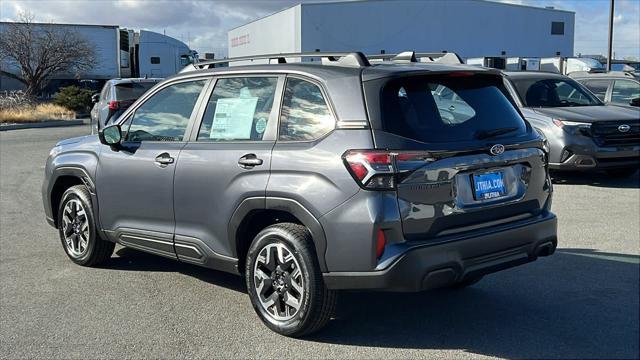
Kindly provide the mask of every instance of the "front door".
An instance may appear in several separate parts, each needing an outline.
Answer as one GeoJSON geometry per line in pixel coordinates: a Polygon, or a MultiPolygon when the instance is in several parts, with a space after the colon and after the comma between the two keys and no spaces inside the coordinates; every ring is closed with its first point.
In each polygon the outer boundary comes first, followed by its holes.
{"type": "Polygon", "coordinates": [[[161,89],[145,100],[127,119],[122,125],[124,150],[115,151],[105,145],[100,154],[97,170],[96,185],[99,207],[100,224],[110,237],[128,246],[166,256],[175,257],[173,249],[173,236],[175,224],[173,206],[173,185],[176,163],[181,150],[186,143],[186,136],[195,105],[208,79],[200,79],[180,82],[169,85],[161,89]]]}
{"type": "Polygon", "coordinates": [[[233,213],[241,202],[249,198],[264,198],[271,165],[271,152],[274,145],[277,128],[277,110],[284,77],[273,75],[225,77],[218,79],[208,100],[200,126],[194,127],[191,139],[181,151],[177,164],[175,182],[175,248],[180,260],[224,269],[221,263],[236,257],[234,241],[228,238],[228,226],[233,213]]]}

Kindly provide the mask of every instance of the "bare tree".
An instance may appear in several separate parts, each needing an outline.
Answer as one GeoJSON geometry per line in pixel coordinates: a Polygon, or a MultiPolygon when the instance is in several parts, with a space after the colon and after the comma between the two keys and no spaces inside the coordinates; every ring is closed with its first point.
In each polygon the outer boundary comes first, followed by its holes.
{"type": "Polygon", "coordinates": [[[62,73],[73,74],[77,76],[94,65],[96,60],[96,51],[93,45],[78,33],[61,27],[57,27],[50,24],[42,24],[34,23],[34,17],[28,13],[20,13],[18,22],[4,23],[0,35],[0,61],[14,68],[19,68],[19,74],[0,69],[0,74],[19,81],[26,86],[26,93],[32,96],[38,95],[54,76],[62,73]]]}

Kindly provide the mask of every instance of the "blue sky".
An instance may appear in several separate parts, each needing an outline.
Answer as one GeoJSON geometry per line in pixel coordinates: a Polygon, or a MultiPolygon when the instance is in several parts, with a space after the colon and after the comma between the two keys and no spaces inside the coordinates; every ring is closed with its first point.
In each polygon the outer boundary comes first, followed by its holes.
{"type": "MultiPolygon", "coordinates": [[[[503,0],[505,2],[541,7],[552,6],[558,9],[575,11],[575,52],[585,54],[601,54],[606,55],[607,38],[608,34],[609,0],[503,0]]],[[[618,58],[627,57],[640,57],[640,0],[616,0],[614,24],[614,53],[618,58]]]]}
{"type": "MultiPolygon", "coordinates": [[[[187,0],[181,1],[161,0],[0,0],[0,17],[3,21],[14,19],[19,11],[30,10],[38,21],[76,23],[112,24],[137,29],[141,28],[159,32],[165,31],[169,35],[189,43],[190,46],[201,53],[214,52],[218,55],[226,55],[227,30],[247,22],[301,2],[300,0],[187,0]]],[[[575,52],[585,54],[606,54],[609,4],[609,0],[500,0],[504,2],[540,7],[551,6],[560,9],[574,11],[576,15],[575,52]]],[[[614,50],[616,57],[640,57],[640,0],[616,0],[616,14],[614,38],[614,50]]],[[[439,0],[416,0],[420,1],[441,1],[439,0]]]]}

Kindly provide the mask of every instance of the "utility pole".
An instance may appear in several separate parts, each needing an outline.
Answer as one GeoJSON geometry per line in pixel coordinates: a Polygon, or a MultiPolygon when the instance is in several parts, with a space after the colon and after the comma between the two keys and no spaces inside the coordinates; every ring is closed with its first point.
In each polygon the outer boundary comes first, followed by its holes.
{"type": "Polygon", "coordinates": [[[607,71],[611,71],[612,60],[612,56],[613,34],[614,12],[614,0],[610,0],[610,6],[609,27],[608,49],[607,64],[607,71]]]}

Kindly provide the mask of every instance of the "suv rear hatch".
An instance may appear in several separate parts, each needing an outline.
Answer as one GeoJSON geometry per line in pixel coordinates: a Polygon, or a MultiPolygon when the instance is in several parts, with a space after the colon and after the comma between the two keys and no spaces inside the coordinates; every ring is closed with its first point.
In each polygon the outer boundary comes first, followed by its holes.
{"type": "Polygon", "coordinates": [[[480,71],[462,71],[434,74],[406,74],[363,82],[376,150],[372,151],[350,151],[344,158],[364,188],[385,190],[396,189],[404,235],[407,240],[437,240],[439,237],[520,220],[540,214],[549,204],[551,186],[547,173],[547,161],[541,138],[522,117],[504,88],[499,74],[480,71]],[[353,163],[364,164],[362,169],[354,168],[353,163]]]}

